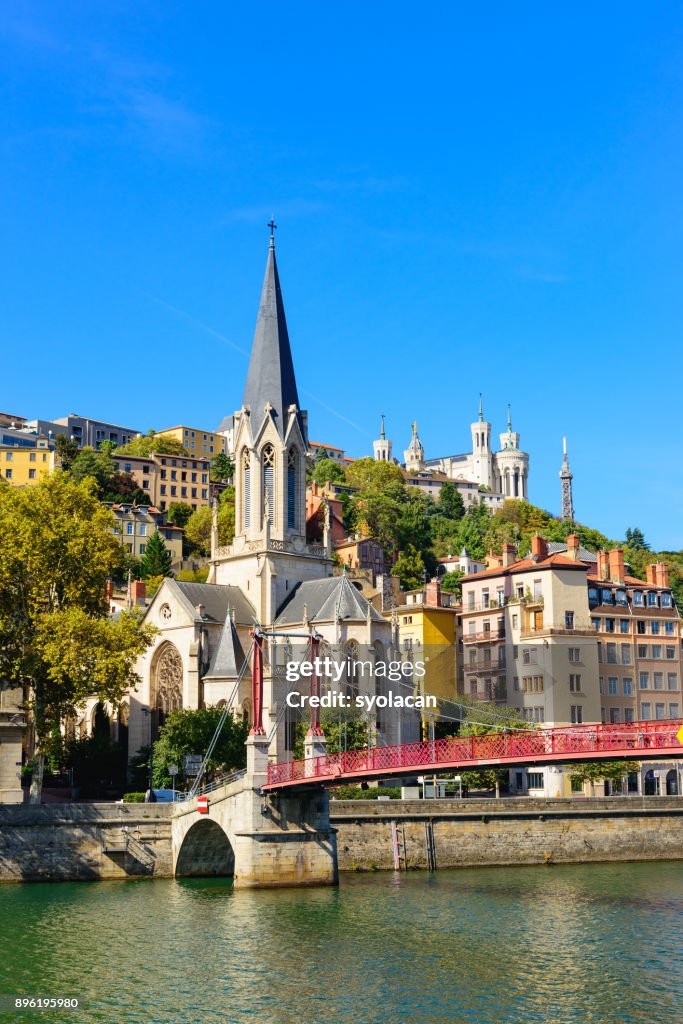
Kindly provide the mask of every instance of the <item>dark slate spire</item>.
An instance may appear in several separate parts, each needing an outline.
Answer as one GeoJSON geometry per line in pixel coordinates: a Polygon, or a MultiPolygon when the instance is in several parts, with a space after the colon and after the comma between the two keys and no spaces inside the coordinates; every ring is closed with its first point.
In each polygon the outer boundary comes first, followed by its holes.
{"type": "Polygon", "coordinates": [[[275,255],[273,229],[272,225],[267,263],[243,400],[243,406],[250,406],[253,432],[257,432],[262,422],[266,405],[270,405],[281,435],[286,428],[288,406],[293,404],[300,409],[293,363],[275,255]]]}

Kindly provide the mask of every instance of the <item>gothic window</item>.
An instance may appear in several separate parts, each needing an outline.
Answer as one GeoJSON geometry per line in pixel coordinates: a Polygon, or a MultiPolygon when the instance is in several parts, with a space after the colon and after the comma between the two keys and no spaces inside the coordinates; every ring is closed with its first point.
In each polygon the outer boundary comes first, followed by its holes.
{"type": "Polygon", "coordinates": [[[295,448],[290,448],[288,453],[287,474],[287,525],[289,529],[295,529],[297,525],[296,518],[296,499],[297,455],[295,448]]]}
{"type": "Polygon", "coordinates": [[[242,452],[241,464],[242,466],[242,494],[243,526],[246,531],[250,526],[251,486],[251,476],[250,455],[249,450],[245,448],[242,452]]]}
{"type": "Polygon", "coordinates": [[[275,452],[273,446],[269,444],[263,448],[262,455],[262,460],[263,474],[262,478],[263,488],[263,505],[264,515],[270,523],[274,523],[275,491],[275,452]]]}
{"type": "Polygon", "coordinates": [[[166,642],[160,647],[155,664],[152,681],[151,704],[151,710],[157,714],[157,724],[161,726],[168,712],[182,708],[183,672],[182,660],[178,651],[172,643],[166,642]]]}

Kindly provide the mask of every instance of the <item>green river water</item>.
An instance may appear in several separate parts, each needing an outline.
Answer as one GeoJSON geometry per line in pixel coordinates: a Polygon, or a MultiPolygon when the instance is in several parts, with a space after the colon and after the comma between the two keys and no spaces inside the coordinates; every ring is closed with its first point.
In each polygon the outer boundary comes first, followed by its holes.
{"type": "Polygon", "coordinates": [[[339,889],[234,892],[228,880],[202,880],[0,885],[0,993],[79,997],[84,1007],[76,1013],[4,1011],[0,1022],[51,1021],[186,1024],[443,1024],[614,1024],[679,1024],[683,1019],[683,863],[529,867],[343,876],[339,889]]]}

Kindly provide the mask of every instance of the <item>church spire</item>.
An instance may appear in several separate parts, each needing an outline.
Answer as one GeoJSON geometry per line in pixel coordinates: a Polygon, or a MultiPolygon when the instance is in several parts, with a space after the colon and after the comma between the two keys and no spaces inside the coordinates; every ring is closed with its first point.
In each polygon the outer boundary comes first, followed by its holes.
{"type": "Polygon", "coordinates": [[[478,415],[479,422],[483,422],[483,396],[481,392],[479,398],[479,417],[478,415]]]}
{"type": "Polygon", "coordinates": [[[381,426],[380,439],[385,441],[385,414],[381,413],[381,426]]]}
{"type": "Polygon", "coordinates": [[[573,475],[569,466],[567,451],[567,443],[566,436],[563,440],[563,461],[562,468],[560,472],[562,496],[562,520],[574,521],[574,514],[572,488],[573,475]]]}
{"type": "MultiPolygon", "coordinates": [[[[276,260],[274,240],[275,223],[272,219],[268,226],[271,232],[266,268],[242,406],[250,407],[254,433],[259,429],[267,405],[272,413],[280,434],[284,435],[286,428],[288,408],[293,405],[300,409],[295,375],[276,260]]],[[[299,420],[303,430],[303,421],[300,415],[299,420]]]]}

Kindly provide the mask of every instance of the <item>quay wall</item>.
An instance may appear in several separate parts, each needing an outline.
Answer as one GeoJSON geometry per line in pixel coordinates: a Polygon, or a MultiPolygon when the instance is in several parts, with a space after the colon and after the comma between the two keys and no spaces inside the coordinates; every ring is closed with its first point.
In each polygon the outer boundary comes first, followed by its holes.
{"type": "Polygon", "coordinates": [[[501,800],[330,801],[330,823],[337,831],[339,871],[394,869],[392,822],[397,822],[400,837],[404,837],[408,868],[428,868],[427,826],[431,825],[437,868],[465,866],[566,863],[683,859],[683,797],[636,797],[588,800],[508,798],[501,800]]]}
{"type": "MultiPolygon", "coordinates": [[[[428,868],[427,833],[431,825],[437,867],[683,859],[683,797],[637,797],[584,800],[508,798],[502,800],[330,801],[330,827],[335,830],[339,871],[394,869],[392,822],[396,822],[405,838],[408,868],[428,868]]],[[[96,804],[0,805],[0,881],[45,881],[94,880],[173,876],[172,804],[96,804]]]]}

